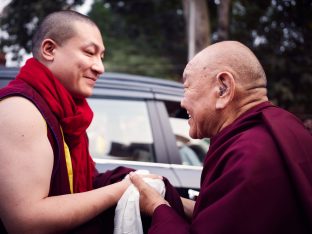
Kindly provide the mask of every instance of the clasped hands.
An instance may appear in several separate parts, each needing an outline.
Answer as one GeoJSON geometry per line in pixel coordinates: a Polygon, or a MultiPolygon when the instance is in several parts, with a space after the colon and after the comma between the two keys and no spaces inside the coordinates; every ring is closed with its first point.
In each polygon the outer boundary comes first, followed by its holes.
{"type": "MultiPolygon", "coordinates": [[[[134,172],[130,172],[129,177],[134,186],[137,188],[140,194],[140,202],[139,200],[141,210],[144,214],[152,216],[153,213],[155,209],[159,206],[163,204],[170,206],[168,202],[153,188],[146,183],[142,178],[142,177],[134,172]]],[[[162,181],[163,177],[161,176],[155,175],[149,174],[151,175],[144,175],[144,177],[149,177],[155,179],[161,179],[162,181]]]]}

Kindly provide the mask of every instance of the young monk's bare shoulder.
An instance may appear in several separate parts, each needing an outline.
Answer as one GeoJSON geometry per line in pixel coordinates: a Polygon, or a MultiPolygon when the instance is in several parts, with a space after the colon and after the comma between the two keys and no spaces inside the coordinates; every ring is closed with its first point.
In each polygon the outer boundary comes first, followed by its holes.
{"type": "Polygon", "coordinates": [[[44,119],[41,114],[34,104],[26,98],[14,96],[15,97],[9,97],[4,99],[0,101],[0,122],[1,132],[7,134],[11,132],[15,132],[24,131],[31,128],[34,132],[37,128],[41,132],[45,127],[44,119]],[[9,132],[5,132],[3,131],[8,130],[9,132]]]}

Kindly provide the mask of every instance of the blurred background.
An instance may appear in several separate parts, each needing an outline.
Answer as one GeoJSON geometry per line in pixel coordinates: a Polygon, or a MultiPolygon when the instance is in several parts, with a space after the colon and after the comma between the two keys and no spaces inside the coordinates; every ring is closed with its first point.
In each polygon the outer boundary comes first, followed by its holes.
{"type": "Polygon", "coordinates": [[[312,115],[312,0],[266,0],[258,1],[236,0],[129,0],[125,1],[111,0],[57,0],[51,1],[1,0],[0,5],[0,61],[3,66],[22,66],[26,58],[30,56],[31,38],[38,23],[44,16],[51,12],[63,9],[73,9],[89,16],[98,24],[102,33],[106,50],[104,62],[107,71],[144,75],[180,81],[185,65],[196,53],[210,44],[224,40],[237,40],[245,44],[255,52],[265,69],[268,79],[269,97],[274,103],[287,109],[295,114],[311,127],[312,115]]]}

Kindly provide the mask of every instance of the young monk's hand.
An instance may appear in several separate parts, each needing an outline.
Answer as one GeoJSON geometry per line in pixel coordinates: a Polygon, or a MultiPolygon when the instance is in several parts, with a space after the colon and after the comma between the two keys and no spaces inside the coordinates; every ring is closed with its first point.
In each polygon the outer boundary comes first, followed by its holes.
{"type": "Polygon", "coordinates": [[[164,204],[165,204],[169,206],[169,203],[153,188],[146,183],[144,181],[138,174],[131,172],[129,175],[129,177],[134,186],[137,188],[140,194],[140,208],[142,212],[148,215],[152,216],[152,215],[154,211],[159,205],[164,204]]]}

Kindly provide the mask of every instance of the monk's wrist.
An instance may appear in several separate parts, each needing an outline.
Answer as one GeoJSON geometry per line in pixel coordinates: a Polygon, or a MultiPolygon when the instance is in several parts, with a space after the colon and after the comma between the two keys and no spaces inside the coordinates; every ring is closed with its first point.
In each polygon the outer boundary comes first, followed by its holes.
{"type": "Polygon", "coordinates": [[[158,207],[162,205],[166,205],[170,207],[170,204],[165,200],[161,200],[163,201],[156,202],[153,207],[152,210],[152,215],[158,207]]]}

